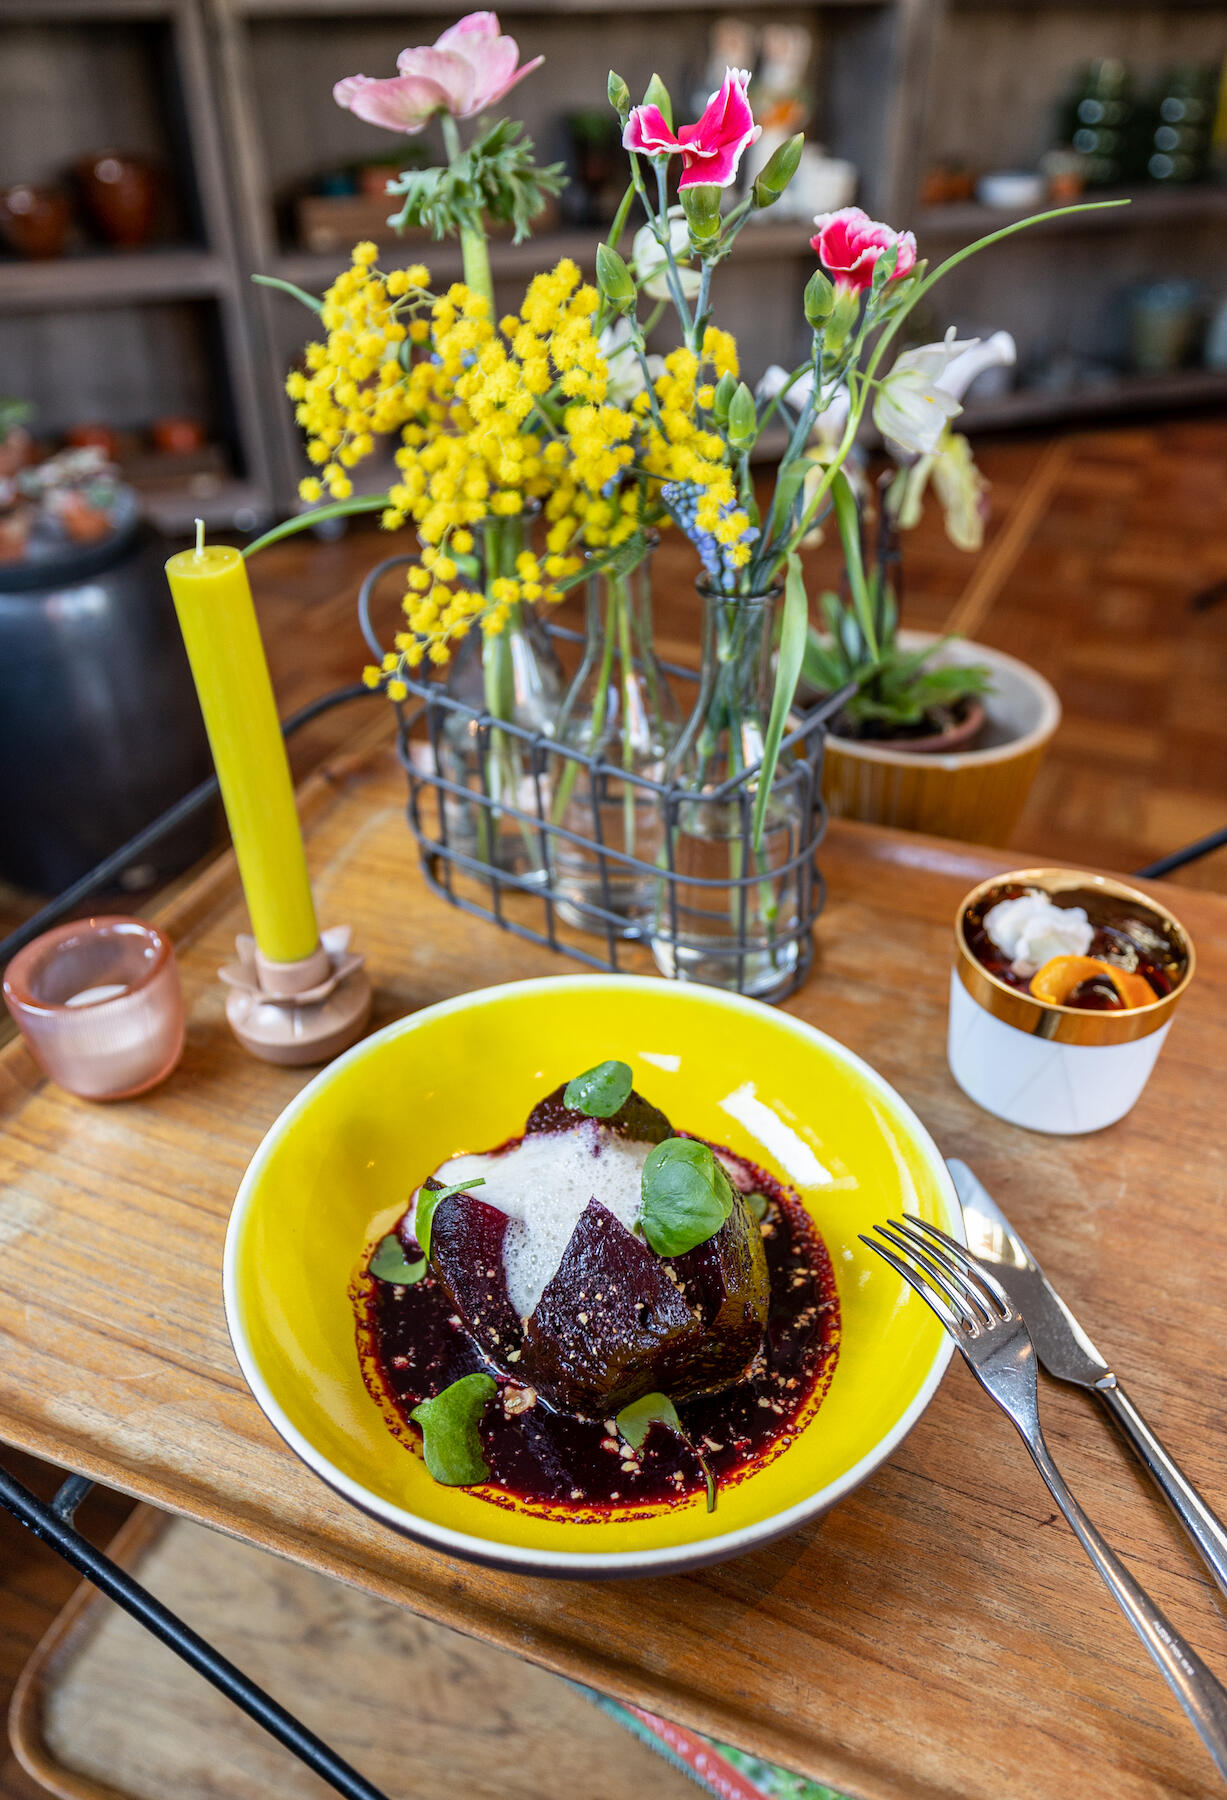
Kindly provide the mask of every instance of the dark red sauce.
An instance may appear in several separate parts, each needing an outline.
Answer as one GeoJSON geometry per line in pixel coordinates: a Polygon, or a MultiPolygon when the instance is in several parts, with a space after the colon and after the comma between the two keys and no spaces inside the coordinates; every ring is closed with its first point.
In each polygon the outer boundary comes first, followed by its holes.
{"type": "MultiPolygon", "coordinates": [[[[1087,955],[1143,975],[1158,998],[1170,993],[1178,976],[1173,949],[1146,919],[1124,918],[1116,924],[1095,923],[1097,890],[1065,890],[1050,896],[1057,906],[1082,906],[1096,927],[1087,955]]],[[[984,927],[984,918],[998,903],[1035,891],[1023,883],[1001,883],[966,911],[962,922],[967,947],[993,976],[1021,992],[1030,992],[1030,977],[1015,974],[1005,953],[992,941],[984,927]]],[[[1107,976],[1081,982],[1064,1004],[1084,1010],[1113,1011],[1124,1009],[1119,994],[1107,976]]]]}
{"type": "MultiPolygon", "coordinates": [[[[492,1481],[472,1491],[498,1505],[526,1504],[536,1511],[582,1519],[675,1501],[705,1490],[699,1460],[673,1433],[654,1425],[640,1450],[633,1454],[618,1437],[612,1421],[589,1420],[554,1409],[541,1397],[521,1411],[527,1391],[489,1361],[467,1333],[431,1270],[413,1287],[397,1287],[373,1278],[364,1269],[353,1286],[359,1353],[365,1381],[395,1435],[412,1444],[419,1435],[407,1416],[416,1405],[473,1371],[492,1374],[500,1389],[487,1405],[480,1430],[492,1481]]],[[[825,1246],[800,1202],[760,1169],[743,1164],[769,1205],[762,1226],[772,1299],[763,1350],[747,1375],[724,1391],[677,1402],[679,1417],[693,1444],[700,1447],[720,1487],[737,1482],[784,1450],[816,1410],[828,1387],[839,1355],[839,1309],[833,1269],[825,1246]]],[[[411,1248],[414,1241],[403,1222],[397,1229],[411,1248]]]]}

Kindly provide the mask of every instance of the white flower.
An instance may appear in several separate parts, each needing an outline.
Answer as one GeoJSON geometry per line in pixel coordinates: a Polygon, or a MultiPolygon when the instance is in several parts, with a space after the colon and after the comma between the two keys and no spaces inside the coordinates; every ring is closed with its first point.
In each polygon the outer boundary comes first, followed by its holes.
{"type": "Polygon", "coordinates": [[[880,387],[873,405],[873,419],[895,457],[931,455],[936,451],[949,420],[963,410],[958,400],[940,388],[934,374],[927,368],[908,359],[927,357],[933,346],[921,351],[904,352],[880,387]]]}
{"type": "Polygon", "coordinates": [[[952,326],[943,341],[907,351],[900,355],[879,390],[873,409],[874,420],[896,458],[936,453],[947,423],[962,410],[961,399],[974,379],[989,367],[1010,365],[1017,359],[1013,337],[1002,330],[983,343],[980,339],[957,340],[952,326]]]}
{"type": "MultiPolygon", "coordinates": [[[[610,404],[624,408],[647,386],[642,366],[632,347],[629,322],[619,317],[603,330],[599,339],[599,349],[609,368],[607,399],[610,404]]],[[[653,382],[664,372],[664,358],[650,354],[646,359],[648,372],[653,382]]]]}
{"type": "MultiPolygon", "coordinates": [[[[666,271],[667,265],[665,254],[650,225],[645,224],[636,233],[632,243],[631,266],[640,288],[653,299],[667,299],[671,297],[666,271]]],[[[682,206],[676,205],[668,209],[670,241],[675,260],[681,262],[689,254],[689,228],[682,206]]],[[[698,294],[701,278],[700,271],[684,267],[680,271],[681,288],[686,298],[692,299],[698,294]]]]}
{"type": "Polygon", "coordinates": [[[959,353],[948,362],[943,373],[938,376],[938,386],[957,400],[961,401],[974,380],[989,368],[1014,366],[1017,359],[1015,340],[1008,332],[998,331],[985,340],[972,339],[953,346],[959,353]]]}
{"type": "MultiPolygon", "coordinates": [[[[784,392],[791,374],[779,365],[773,364],[768,366],[756,387],[756,397],[761,402],[769,402],[778,395],[782,397],[781,404],[789,407],[799,416],[808,404],[813,390],[813,373],[807,370],[784,392]]],[[[841,385],[828,395],[823,410],[816,415],[809,440],[825,449],[834,448],[842,438],[847,422],[851,402],[846,386],[841,385]]]]}

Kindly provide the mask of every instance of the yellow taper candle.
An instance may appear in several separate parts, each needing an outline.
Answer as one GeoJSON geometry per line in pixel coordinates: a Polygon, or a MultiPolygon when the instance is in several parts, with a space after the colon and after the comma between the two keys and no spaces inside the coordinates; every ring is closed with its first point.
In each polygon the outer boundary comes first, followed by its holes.
{"type": "Polygon", "coordinates": [[[245,565],[237,549],[203,544],[200,530],[196,548],[171,556],[166,571],[205,721],[256,943],[264,958],[284,964],[310,957],[318,946],[319,936],[288,763],[245,565]]]}

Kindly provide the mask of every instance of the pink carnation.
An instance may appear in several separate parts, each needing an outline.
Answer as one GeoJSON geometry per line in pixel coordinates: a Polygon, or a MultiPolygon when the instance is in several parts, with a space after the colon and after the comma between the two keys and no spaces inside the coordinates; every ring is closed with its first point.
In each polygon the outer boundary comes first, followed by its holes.
{"type": "Polygon", "coordinates": [[[684,169],[678,187],[700,185],[729,186],[734,181],[743,151],[761,135],[761,127],[755,124],[746,91],[750,77],[747,71],[728,69],[721,87],[712,97],[698,122],[681,128],[675,136],[657,105],[642,105],[630,111],[622,140],[626,149],[653,157],[682,154],[684,169]]]}
{"type": "Polygon", "coordinates": [[[889,226],[872,220],[861,208],[853,206],[816,216],[817,233],[811,240],[811,245],[824,267],[839,285],[859,292],[871,286],[875,265],[885,251],[897,246],[897,260],[891,279],[898,279],[911,272],[916,260],[916,242],[912,232],[897,233],[889,226]]]}

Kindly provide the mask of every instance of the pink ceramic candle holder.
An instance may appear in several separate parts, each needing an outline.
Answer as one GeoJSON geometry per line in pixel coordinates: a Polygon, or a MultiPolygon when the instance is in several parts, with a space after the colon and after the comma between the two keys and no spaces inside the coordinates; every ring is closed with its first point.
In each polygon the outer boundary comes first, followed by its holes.
{"type": "Polygon", "coordinates": [[[105,916],[74,921],[47,932],[20,951],[5,970],[3,997],[32,1054],[49,1078],[72,1093],[91,1100],[123,1099],[144,1092],[166,1078],[179,1061],[184,1046],[185,1016],[176,962],[170,940],[154,927],[133,917],[105,916]]]}

